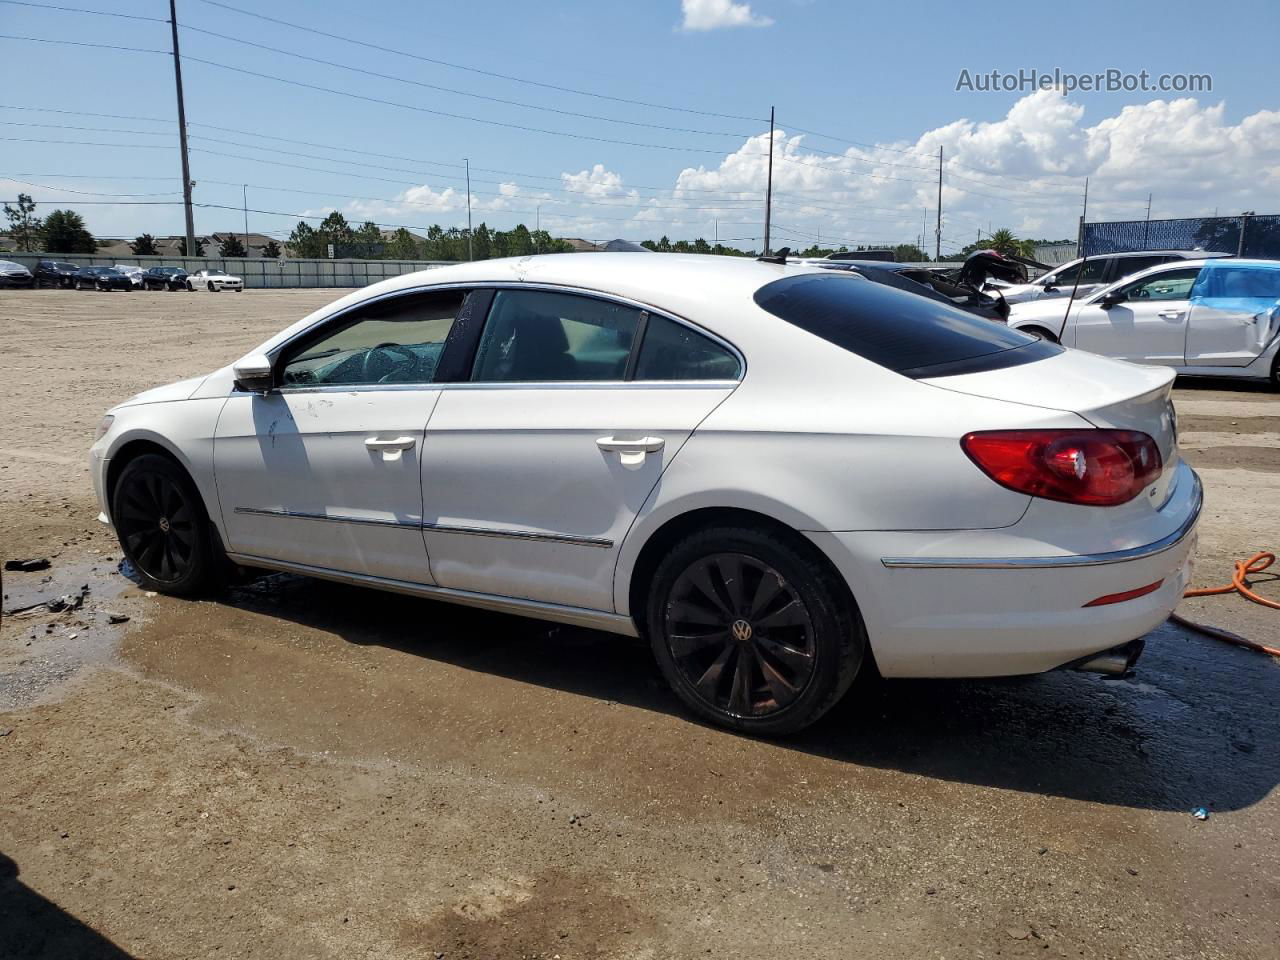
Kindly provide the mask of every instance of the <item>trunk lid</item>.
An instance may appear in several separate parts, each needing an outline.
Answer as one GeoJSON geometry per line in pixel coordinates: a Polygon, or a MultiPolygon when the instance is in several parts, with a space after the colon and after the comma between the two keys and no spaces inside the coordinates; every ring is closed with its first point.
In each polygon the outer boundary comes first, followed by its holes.
{"type": "Polygon", "coordinates": [[[1135,365],[1076,350],[1065,350],[1058,355],[1039,361],[990,371],[920,380],[937,388],[1053,410],[1075,413],[1096,427],[1135,430],[1147,433],[1157,442],[1164,468],[1153,499],[1158,507],[1165,497],[1178,460],[1176,415],[1170,396],[1176,372],[1169,367],[1135,365]]]}

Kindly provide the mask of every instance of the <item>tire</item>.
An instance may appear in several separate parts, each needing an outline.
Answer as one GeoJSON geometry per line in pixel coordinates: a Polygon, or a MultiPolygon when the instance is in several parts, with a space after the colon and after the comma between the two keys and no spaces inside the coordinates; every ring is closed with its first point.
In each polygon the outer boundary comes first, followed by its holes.
{"type": "Polygon", "coordinates": [[[865,627],[846,587],[808,544],[797,537],[734,524],[710,528],[692,534],[673,548],[656,569],[647,605],[646,630],[656,660],[669,685],[693,713],[720,726],[752,734],[779,735],[793,733],[811,725],[839,701],[856,677],[867,650],[865,627]]]}
{"type": "Polygon", "coordinates": [[[218,292],[217,289],[211,280],[207,285],[209,292],[218,292]]]}
{"type": "Polygon", "coordinates": [[[188,281],[186,285],[187,292],[194,292],[194,286],[188,281]]]}
{"type": "Polygon", "coordinates": [[[1270,384],[1273,389],[1280,390],[1280,351],[1278,351],[1276,356],[1273,360],[1270,376],[1270,384]]]}
{"type": "Polygon", "coordinates": [[[177,596],[197,596],[217,586],[217,567],[209,519],[199,492],[185,471],[168,457],[157,454],[144,454],[126,463],[112,493],[111,503],[112,517],[122,550],[146,588],[177,596]]]}

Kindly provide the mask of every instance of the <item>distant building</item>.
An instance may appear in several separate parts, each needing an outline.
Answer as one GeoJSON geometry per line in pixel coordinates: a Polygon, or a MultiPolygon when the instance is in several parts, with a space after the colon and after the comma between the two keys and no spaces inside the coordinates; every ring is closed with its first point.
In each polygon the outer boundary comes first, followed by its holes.
{"type": "MultiPolygon", "coordinates": [[[[245,234],[238,232],[219,232],[208,235],[196,235],[197,244],[203,246],[206,257],[218,257],[222,242],[232,234],[246,246],[247,258],[263,258],[263,249],[275,238],[257,233],[245,234]]],[[[99,238],[97,256],[114,257],[135,257],[131,245],[135,238],[99,238]]],[[[162,236],[154,238],[158,257],[182,257],[181,249],[185,236],[162,236]]],[[[281,248],[281,256],[286,256],[283,242],[276,240],[277,245],[281,248]]]]}
{"type": "Polygon", "coordinates": [[[603,250],[606,245],[579,238],[564,237],[559,239],[573,247],[572,252],[599,252],[603,250]]]}

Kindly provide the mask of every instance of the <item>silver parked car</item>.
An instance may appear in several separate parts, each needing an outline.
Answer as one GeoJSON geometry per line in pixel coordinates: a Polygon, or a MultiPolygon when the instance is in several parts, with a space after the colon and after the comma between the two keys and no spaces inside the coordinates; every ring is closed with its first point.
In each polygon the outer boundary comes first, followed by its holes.
{"type": "Polygon", "coordinates": [[[1226,257],[1230,254],[1198,250],[1165,250],[1161,251],[1140,251],[1104,254],[1088,257],[1081,273],[1081,259],[1074,260],[1028,283],[996,287],[1008,304],[1070,296],[1074,290],[1077,298],[1087,296],[1123,279],[1157,265],[1177,260],[1198,260],[1226,257]],[[1077,272],[1080,274],[1077,287],[1077,272]]]}

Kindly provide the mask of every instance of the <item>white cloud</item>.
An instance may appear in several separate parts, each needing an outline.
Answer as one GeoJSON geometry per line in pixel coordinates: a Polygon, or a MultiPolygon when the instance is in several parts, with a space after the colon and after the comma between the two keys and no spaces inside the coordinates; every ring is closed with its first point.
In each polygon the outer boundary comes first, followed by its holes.
{"type": "MultiPolygon", "coordinates": [[[[1001,119],[987,123],[960,119],[907,140],[825,154],[808,148],[831,149],[838,145],[809,136],[775,133],[774,219],[782,230],[862,242],[913,241],[923,232],[931,251],[937,196],[937,150],[944,152],[943,236],[962,246],[990,228],[1008,227],[1024,237],[1075,237],[1085,176],[1090,178],[1089,219],[1142,219],[1149,191],[1154,194],[1152,218],[1238,213],[1246,208],[1271,211],[1280,192],[1280,111],[1259,111],[1232,125],[1225,118],[1225,104],[1205,105],[1194,99],[1158,100],[1127,107],[1088,126],[1084,108],[1053,91],[1039,91],[1017,101],[1001,119]]],[[[693,198],[698,190],[764,192],[768,135],[753,136],[716,166],[684,169],[676,178],[676,195],[693,198]]]]}
{"type": "Polygon", "coordinates": [[[706,31],[731,27],[764,27],[772,25],[774,21],[770,17],[754,15],[749,3],[739,3],[732,0],[682,0],[683,21],[680,28],[687,31],[706,31]]]}

